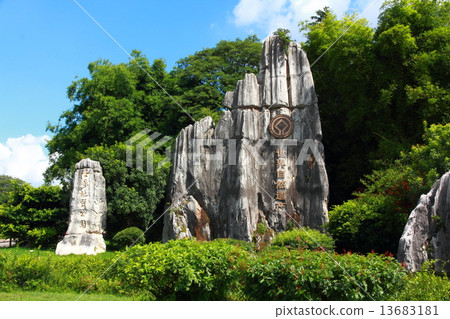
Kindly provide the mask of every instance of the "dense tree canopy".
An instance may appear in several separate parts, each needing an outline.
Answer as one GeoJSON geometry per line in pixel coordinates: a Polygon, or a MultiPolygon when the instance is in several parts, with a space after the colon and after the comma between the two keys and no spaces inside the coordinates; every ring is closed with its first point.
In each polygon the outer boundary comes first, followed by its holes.
{"type": "Polygon", "coordinates": [[[24,184],[25,182],[17,178],[15,178],[5,175],[0,175],[0,205],[4,203],[8,200],[9,194],[10,192],[14,190],[14,184],[16,183],[20,184],[24,184]]]}
{"type": "Polygon", "coordinates": [[[68,216],[67,208],[61,208],[62,193],[60,187],[43,185],[43,186],[36,188],[26,183],[20,183],[14,182],[13,189],[9,194],[6,203],[0,206],[0,237],[16,239],[19,243],[31,246],[40,246],[47,247],[56,245],[58,237],[63,235],[67,227],[66,221],[68,216]]]}
{"type": "Polygon", "coordinates": [[[397,254],[398,243],[411,210],[415,207],[421,194],[426,194],[437,179],[450,169],[450,124],[445,125],[432,125],[424,130],[423,145],[414,145],[408,152],[402,153],[400,157],[388,167],[374,171],[363,179],[364,189],[354,194],[355,198],[333,208],[330,212],[330,221],[328,225],[328,229],[336,241],[338,248],[366,253],[374,250],[379,253],[387,251],[397,254]]]}
{"type": "Polygon", "coordinates": [[[384,2],[378,26],[375,30],[371,29],[365,19],[358,19],[357,15],[349,15],[340,20],[327,8],[318,12],[311,22],[301,23],[306,36],[304,47],[313,66],[312,70],[319,99],[330,183],[331,203],[337,204],[348,198],[349,194],[358,187],[361,176],[368,173],[380,163],[394,159],[401,151],[420,141],[423,130],[423,122],[446,124],[450,119],[450,60],[449,56],[450,42],[450,3],[445,1],[396,0],[384,2]]]}

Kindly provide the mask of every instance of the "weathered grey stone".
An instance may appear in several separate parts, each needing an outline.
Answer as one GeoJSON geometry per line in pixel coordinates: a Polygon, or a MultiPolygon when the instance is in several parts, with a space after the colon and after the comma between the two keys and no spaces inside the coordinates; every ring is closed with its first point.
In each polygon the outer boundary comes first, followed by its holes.
{"type": "Polygon", "coordinates": [[[431,259],[438,260],[436,264],[437,270],[441,270],[441,267],[444,262],[446,272],[450,272],[450,172],[447,172],[435,183],[429,193],[421,196],[418,204],[415,209],[411,212],[399,243],[398,258],[400,262],[404,263],[407,269],[414,272],[420,270],[424,262],[431,259]]]}
{"type": "Polygon", "coordinates": [[[261,107],[260,96],[260,90],[258,82],[256,76],[251,73],[245,75],[244,80],[239,80],[235,91],[233,95],[233,106],[238,108],[247,107],[261,107]]]}
{"type": "Polygon", "coordinates": [[[165,217],[163,239],[194,237],[201,239],[211,239],[228,237],[250,241],[259,223],[263,223],[275,232],[283,231],[293,219],[301,225],[317,228],[327,222],[328,180],[324,164],[321,125],[314,87],[306,55],[296,43],[289,46],[289,59],[284,53],[277,37],[273,36],[265,40],[260,73],[257,78],[251,74],[238,83],[235,91],[227,93],[223,104],[230,111],[224,111],[216,127],[209,116],[182,130],[175,142],[172,171],[169,186],[169,211],[165,217]],[[275,139],[269,132],[269,122],[280,113],[290,116],[294,125],[292,134],[283,139],[275,139]],[[284,168],[280,169],[277,164],[280,149],[286,149],[284,168]],[[276,183],[281,180],[286,201],[277,200],[277,196],[281,196],[276,183]],[[292,80],[288,76],[287,64],[295,71],[292,80]],[[292,87],[288,93],[288,77],[292,87]],[[283,171],[283,179],[279,178],[279,170],[283,171]],[[303,156],[312,152],[313,156],[303,156]]]}
{"type": "Polygon", "coordinates": [[[233,105],[234,96],[234,92],[232,91],[228,91],[230,92],[226,92],[224,99],[223,103],[222,101],[222,106],[224,106],[226,108],[231,109],[233,105]]]}
{"type": "Polygon", "coordinates": [[[88,158],[76,163],[72,194],[70,205],[70,218],[68,230],[62,241],[58,243],[56,250],[56,255],[81,254],[93,255],[106,251],[106,246],[103,237],[103,233],[106,226],[106,217],[107,209],[105,189],[105,180],[102,174],[102,169],[98,161],[93,161],[88,158]]]}

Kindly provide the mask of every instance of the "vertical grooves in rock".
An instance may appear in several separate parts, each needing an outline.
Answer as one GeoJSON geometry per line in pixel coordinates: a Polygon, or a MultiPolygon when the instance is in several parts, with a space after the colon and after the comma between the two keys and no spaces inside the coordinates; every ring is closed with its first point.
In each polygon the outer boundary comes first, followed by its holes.
{"type": "MultiPolygon", "coordinates": [[[[248,74],[238,82],[235,91],[226,93],[223,105],[230,110],[223,113],[215,128],[211,118],[202,119],[188,129],[191,134],[180,134],[177,139],[173,163],[180,163],[173,166],[171,182],[169,186],[170,202],[169,213],[171,208],[179,213],[170,213],[164,216],[163,240],[188,237],[200,232],[185,224],[197,201],[205,211],[200,216],[209,218],[210,239],[225,237],[247,240],[251,240],[259,221],[266,223],[269,228],[276,232],[287,230],[289,219],[286,214],[302,222],[305,227],[320,228],[328,219],[327,211],[328,183],[325,165],[310,163],[313,167],[309,167],[305,164],[296,164],[306,140],[314,140],[313,146],[323,153],[323,146],[317,138],[322,136],[318,106],[315,102],[314,86],[306,55],[299,45],[293,42],[289,45],[287,54],[280,46],[280,39],[276,36],[271,36],[264,41],[259,75],[248,74]],[[280,112],[290,116],[295,129],[289,138],[297,142],[290,146],[284,165],[275,161],[275,151],[279,148],[268,128],[271,118],[280,112]],[[225,152],[229,152],[232,144],[234,153],[223,154],[222,159],[210,163],[210,150],[203,145],[198,155],[199,163],[194,165],[189,151],[193,149],[194,140],[209,140],[212,136],[222,139],[225,152]],[[291,181],[284,191],[282,186],[276,187],[278,169],[286,174],[291,181]],[[287,207],[275,207],[274,199],[278,195],[286,197],[287,207]],[[199,180],[194,186],[190,187],[189,181],[199,180]],[[250,142],[251,146],[256,148],[249,149],[243,142],[250,142]],[[308,74],[298,81],[303,71],[308,74]],[[188,204],[183,206],[183,198],[187,198],[188,204]],[[308,174],[309,181],[305,181],[303,174],[308,174]],[[281,112],[272,109],[284,108],[281,112]]],[[[204,222],[199,223],[207,228],[204,222]]]]}
{"type": "Polygon", "coordinates": [[[288,102],[288,106],[291,107],[292,107],[292,103],[291,86],[291,81],[290,70],[289,61],[287,57],[286,58],[286,72],[287,86],[288,102]]]}

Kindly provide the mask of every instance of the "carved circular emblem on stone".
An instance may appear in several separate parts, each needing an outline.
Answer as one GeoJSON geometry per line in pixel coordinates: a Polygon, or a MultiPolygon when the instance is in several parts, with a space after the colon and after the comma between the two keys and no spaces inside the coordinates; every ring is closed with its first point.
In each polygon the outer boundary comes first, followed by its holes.
{"type": "Polygon", "coordinates": [[[286,115],[276,115],[271,121],[269,125],[269,130],[272,136],[276,137],[277,138],[285,138],[292,134],[294,128],[294,124],[290,116],[286,115]]]}

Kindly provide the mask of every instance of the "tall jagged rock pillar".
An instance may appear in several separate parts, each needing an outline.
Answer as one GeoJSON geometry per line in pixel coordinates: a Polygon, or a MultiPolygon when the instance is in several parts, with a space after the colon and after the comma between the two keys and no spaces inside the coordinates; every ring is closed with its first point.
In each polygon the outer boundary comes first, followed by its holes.
{"type": "Polygon", "coordinates": [[[57,244],[56,251],[56,255],[80,254],[95,255],[106,251],[106,246],[103,237],[103,233],[106,226],[106,219],[107,209],[105,189],[105,180],[102,174],[102,169],[98,161],[93,161],[88,158],[76,163],[72,194],[70,205],[70,220],[68,229],[62,241],[57,244]]]}
{"type": "Polygon", "coordinates": [[[398,256],[398,260],[405,264],[406,269],[412,271],[419,271],[425,261],[433,259],[438,262],[434,265],[438,271],[442,271],[442,265],[446,272],[450,274],[450,172],[447,172],[437,181],[426,195],[421,196],[418,204],[410,214],[399,243],[398,256]]]}
{"type": "Polygon", "coordinates": [[[207,240],[226,237],[250,241],[260,222],[276,232],[287,230],[289,223],[318,228],[327,221],[328,180],[325,168],[321,126],[313,80],[306,54],[297,43],[292,42],[285,49],[277,36],[271,36],[264,41],[259,75],[246,74],[243,80],[238,81],[235,91],[226,93],[223,103],[225,109],[216,127],[209,116],[183,129],[175,142],[172,171],[169,185],[170,207],[165,217],[163,240],[188,237],[194,237],[207,240]]]}

